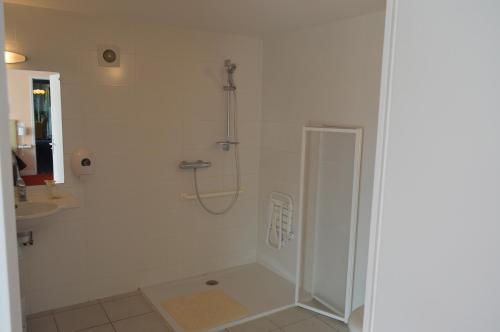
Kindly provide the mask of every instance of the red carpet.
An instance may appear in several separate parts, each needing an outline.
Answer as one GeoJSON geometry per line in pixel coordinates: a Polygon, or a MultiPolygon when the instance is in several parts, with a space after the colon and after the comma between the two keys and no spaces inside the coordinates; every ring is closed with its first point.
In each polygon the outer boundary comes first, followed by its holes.
{"type": "Polygon", "coordinates": [[[53,180],[53,173],[46,173],[48,174],[43,174],[26,176],[22,176],[23,179],[26,184],[26,185],[30,186],[35,185],[45,185],[45,180],[53,180]]]}

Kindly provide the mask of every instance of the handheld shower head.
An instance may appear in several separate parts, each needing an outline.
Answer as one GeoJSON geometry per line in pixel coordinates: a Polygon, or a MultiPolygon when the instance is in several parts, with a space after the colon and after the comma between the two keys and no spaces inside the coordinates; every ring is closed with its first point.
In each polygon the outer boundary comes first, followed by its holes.
{"type": "Polygon", "coordinates": [[[233,75],[237,67],[238,66],[229,59],[228,59],[224,61],[224,66],[226,70],[228,76],[227,79],[227,84],[228,85],[224,86],[224,89],[229,91],[233,91],[237,88],[236,87],[234,83],[233,75]]]}
{"type": "Polygon", "coordinates": [[[226,70],[229,74],[233,74],[235,71],[237,67],[238,66],[234,63],[232,63],[230,59],[226,59],[224,63],[226,70]]]}

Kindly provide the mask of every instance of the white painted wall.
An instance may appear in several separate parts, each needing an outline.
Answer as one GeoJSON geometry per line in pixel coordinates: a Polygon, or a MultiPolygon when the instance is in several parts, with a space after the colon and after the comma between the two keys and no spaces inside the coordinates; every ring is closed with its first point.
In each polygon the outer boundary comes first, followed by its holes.
{"type": "Polygon", "coordinates": [[[292,278],[295,274],[296,254],[296,240],[279,253],[265,244],[268,200],[271,190],[291,193],[297,200],[299,196],[299,180],[301,127],[308,123],[325,123],[339,126],[364,127],[364,140],[356,266],[356,275],[354,291],[354,307],[364,302],[364,293],[372,187],[373,167],[379,94],[380,69],[381,65],[384,13],[380,12],[269,38],[264,40],[264,81],[263,120],[261,144],[259,249],[258,254],[259,260],[271,266],[292,278]]]}
{"type": "MultiPolygon", "coordinates": [[[[12,185],[12,164],[11,149],[9,141],[9,129],[5,66],[2,61],[0,64],[0,331],[21,332],[22,330],[18,260],[17,255],[17,238],[15,235],[14,195],[12,185]]],[[[4,18],[3,3],[0,3],[0,44],[4,44],[4,18]]]]}
{"type": "MultiPolygon", "coordinates": [[[[259,39],[226,34],[175,29],[167,25],[142,22],[126,22],[21,6],[6,5],[7,47],[27,55],[30,62],[12,67],[61,73],[64,146],[66,160],[75,148],[83,146],[94,152],[96,165],[95,174],[82,180],[75,179],[67,165],[64,186],[81,200],[82,208],[57,214],[51,225],[35,232],[35,247],[26,248],[21,273],[29,306],[27,312],[36,312],[130,290],[139,286],[161,282],[255,261],[256,257],[257,209],[261,108],[262,43],[259,39]],[[181,201],[178,194],[192,191],[192,173],[178,170],[177,165],[180,160],[207,159],[212,161],[214,166],[200,174],[202,191],[220,190],[233,186],[232,155],[216,149],[215,142],[224,136],[224,95],[221,87],[224,81],[223,60],[230,57],[238,66],[235,79],[238,87],[242,175],[242,182],[246,190],[231,213],[220,217],[212,217],[201,210],[194,201],[181,201]],[[96,46],[105,42],[121,46],[121,68],[103,68],[97,66],[96,46]]],[[[222,204],[221,198],[207,204],[222,204]]]]}
{"type": "Polygon", "coordinates": [[[500,330],[498,311],[500,304],[500,208],[500,157],[498,153],[500,138],[500,19],[500,2],[492,0],[468,1],[462,0],[422,1],[396,1],[395,15],[396,19],[394,48],[386,53],[386,57],[394,56],[386,70],[393,70],[391,76],[381,119],[381,124],[387,126],[380,152],[386,152],[379,165],[386,173],[376,191],[382,194],[380,223],[378,265],[374,287],[375,296],[372,325],[365,330],[374,332],[425,331],[460,332],[473,331],[492,332],[500,330]]]}

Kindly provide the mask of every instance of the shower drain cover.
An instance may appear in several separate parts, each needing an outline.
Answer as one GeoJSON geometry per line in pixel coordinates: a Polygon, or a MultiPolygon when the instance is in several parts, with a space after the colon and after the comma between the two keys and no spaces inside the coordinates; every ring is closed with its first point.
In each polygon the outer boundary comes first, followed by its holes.
{"type": "Polygon", "coordinates": [[[207,282],[206,280],[206,285],[210,286],[214,286],[219,284],[220,283],[216,280],[208,280],[207,282]]]}

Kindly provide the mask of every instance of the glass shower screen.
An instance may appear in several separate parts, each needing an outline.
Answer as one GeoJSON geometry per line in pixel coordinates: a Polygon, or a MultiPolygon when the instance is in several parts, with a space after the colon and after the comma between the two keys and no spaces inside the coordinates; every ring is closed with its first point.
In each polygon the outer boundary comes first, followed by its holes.
{"type": "Polygon", "coordinates": [[[325,127],[303,127],[300,206],[299,235],[296,293],[297,305],[342,321],[347,322],[352,309],[351,305],[354,274],[354,263],[361,159],[362,129],[356,129],[325,127]]]}

